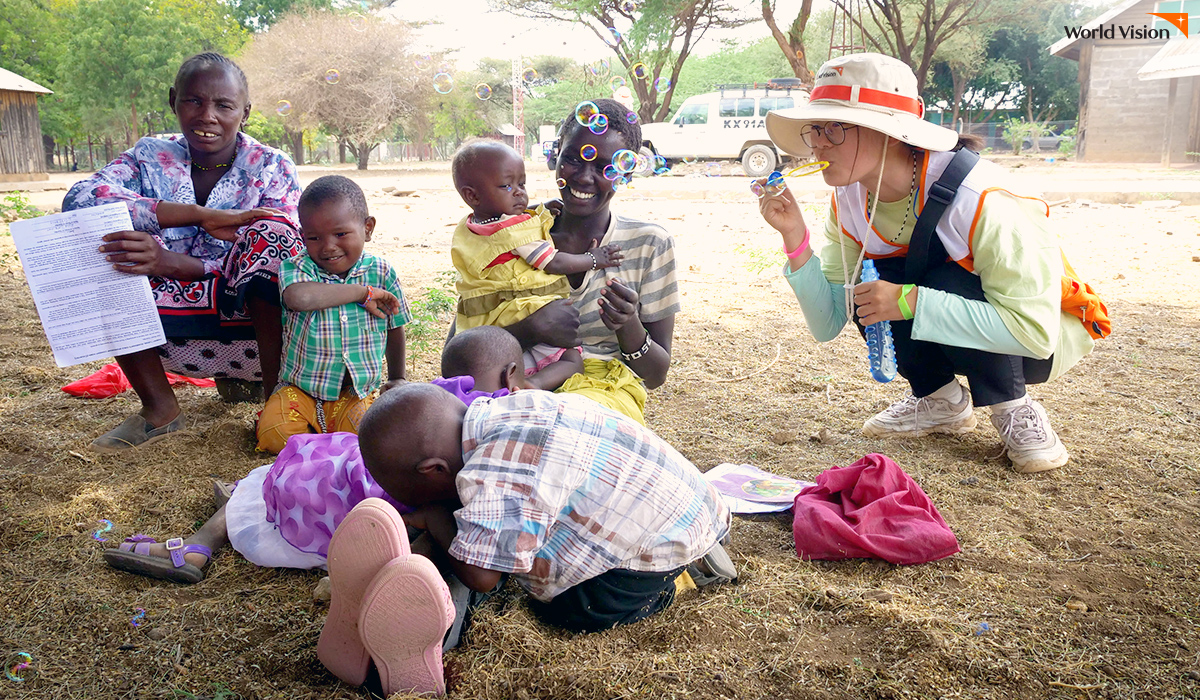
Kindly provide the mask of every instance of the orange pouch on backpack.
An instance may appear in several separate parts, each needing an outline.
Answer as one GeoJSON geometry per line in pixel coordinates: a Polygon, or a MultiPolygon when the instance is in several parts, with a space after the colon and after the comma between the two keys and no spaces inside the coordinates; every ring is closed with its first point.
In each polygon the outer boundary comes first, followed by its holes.
{"type": "Polygon", "coordinates": [[[1062,293],[1061,306],[1062,310],[1080,319],[1092,339],[1102,339],[1112,332],[1112,326],[1107,307],[1100,297],[1087,282],[1082,281],[1063,255],[1063,261],[1065,274],[1062,278],[1062,293]]]}

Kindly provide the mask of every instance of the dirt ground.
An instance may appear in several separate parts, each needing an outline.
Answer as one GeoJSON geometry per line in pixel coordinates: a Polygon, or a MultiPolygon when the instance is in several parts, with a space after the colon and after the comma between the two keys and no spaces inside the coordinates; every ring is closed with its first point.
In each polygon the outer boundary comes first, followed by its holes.
{"type": "MultiPolygon", "coordinates": [[[[1117,330],[1063,379],[1030,390],[1047,408],[1073,457],[1068,467],[1034,477],[1014,474],[983,411],[975,434],[904,442],[866,439],[859,432],[862,421],[905,393],[903,383],[877,384],[867,375],[860,339],[847,332],[825,346],[812,341],[788,288],[774,268],[778,239],[764,230],[744,180],[691,175],[640,184],[615,204],[623,213],[663,223],[676,238],[684,309],[677,320],[671,377],[649,400],[648,423],[703,470],[728,460],[803,479],[871,452],[887,453],[921,484],[959,538],[962,553],[935,563],[901,568],[876,561],[802,562],[796,558],[789,517],[735,518],[731,552],[742,574],[738,583],[683,597],[665,613],[636,625],[589,636],[563,634],[536,623],[513,585],[478,614],[466,643],[446,656],[452,698],[1200,698],[1200,462],[1197,458],[1200,369],[1200,206],[1063,204],[1051,211],[1074,267],[1106,296],[1117,330]]],[[[191,422],[186,435],[121,456],[90,454],[87,443],[138,408],[132,394],[105,401],[74,400],[57,389],[103,364],[59,369],[52,359],[8,238],[0,239],[0,290],[7,300],[0,315],[0,653],[29,652],[37,677],[21,684],[0,678],[0,698],[357,698],[363,694],[336,681],[318,663],[314,649],[328,607],[311,599],[321,573],[258,569],[227,548],[216,556],[203,583],[185,587],[124,575],[103,564],[101,549],[134,532],[163,537],[188,534],[213,512],[210,476],[233,481],[267,460],[253,453],[253,406],[221,404],[212,390],[178,390],[191,422]],[[115,523],[106,546],[91,537],[102,517],[115,523]]],[[[412,300],[448,268],[451,226],[464,213],[442,164],[394,172],[357,175],[380,222],[371,248],[393,262],[412,300]],[[384,186],[417,193],[393,197],[384,186]]],[[[435,377],[435,356],[418,353],[410,378],[435,377]]],[[[531,166],[535,198],[550,195],[551,174],[531,166]]],[[[828,195],[813,186],[809,206],[816,215],[828,195]]],[[[35,202],[60,200],[63,192],[45,192],[35,202]]]]}

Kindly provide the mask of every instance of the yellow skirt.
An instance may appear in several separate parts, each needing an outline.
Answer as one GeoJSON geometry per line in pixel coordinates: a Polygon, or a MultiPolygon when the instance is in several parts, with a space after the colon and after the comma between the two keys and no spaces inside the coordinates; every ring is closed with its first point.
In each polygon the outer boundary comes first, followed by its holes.
{"type": "Polygon", "coordinates": [[[547,304],[562,298],[558,296],[526,296],[502,302],[491,311],[485,314],[470,316],[457,313],[456,322],[456,330],[463,330],[480,326],[487,325],[506,327],[524,319],[547,304]]]}
{"type": "Polygon", "coordinates": [[[556,391],[560,393],[570,393],[585,396],[610,409],[625,415],[645,426],[644,412],[647,393],[642,381],[637,375],[618,359],[606,360],[588,358],[584,360],[584,372],[572,376],[556,391]]]}

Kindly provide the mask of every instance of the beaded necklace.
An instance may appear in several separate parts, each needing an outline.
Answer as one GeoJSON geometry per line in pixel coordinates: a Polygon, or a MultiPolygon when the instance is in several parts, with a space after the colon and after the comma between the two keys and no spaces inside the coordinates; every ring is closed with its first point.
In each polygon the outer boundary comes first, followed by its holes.
{"type": "MultiPolygon", "coordinates": [[[[912,172],[912,177],[908,194],[904,201],[906,202],[904,217],[898,230],[894,237],[888,238],[889,242],[894,243],[901,237],[911,210],[916,207],[913,199],[916,189],[916,180],[918,170],[916,152],[912,151],[912,158],[913,165],[912,172]]],[[[869,208],[872,196],[868,191],[867,198],[867,203],[869,208]]]]}

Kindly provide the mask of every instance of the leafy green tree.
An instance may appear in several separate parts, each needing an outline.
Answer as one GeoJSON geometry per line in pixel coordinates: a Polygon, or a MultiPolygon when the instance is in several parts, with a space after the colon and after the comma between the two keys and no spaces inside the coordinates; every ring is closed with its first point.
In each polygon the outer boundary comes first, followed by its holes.
{"type": "Polygon", "coordinates": [[[301,13],[314,10],[330,10],[337,6],[350,4],[345,2],[337,3],[333,0],[225,0],[231,15],[244,29],[251,31],[261,31],[268,28],[288,12],[297,12],[301,13]]]}
{"type": "Polygon", "coordinates": [[[726,0],[562,0],[489,0],[494,9],[533,18],[585,25],[613,51],[639,104],[638,115],[644,121],[662,121],[669,113],[674,90],[657,88],[660,79],[666,78],[671,86],[678,84],[682,68],[695,46],[710,29],[741,26],[752,21],[726,0]],[[634,77],[633,68],[640,63],[645,71],[645,78],[634,77]],[[617,25],[628,28],[619,32],[617,25]]]}
{"type": "Polygon", "coordinates": [[[123,128],[129,146],[140,131],[142,115],[149,110],[162,110],[178,67],[185,58],[197,52],[215,50],[230,53],[238,49],[244,41],[245,33],[228,17],[203,0],[84,0],[65,19],[66,38],[64,55],[70,57],[60,63],[56,89],[68,95],[68,104],[78,105],[84,127],[104,113],[110,119],[124,111],[123,128]]]}

